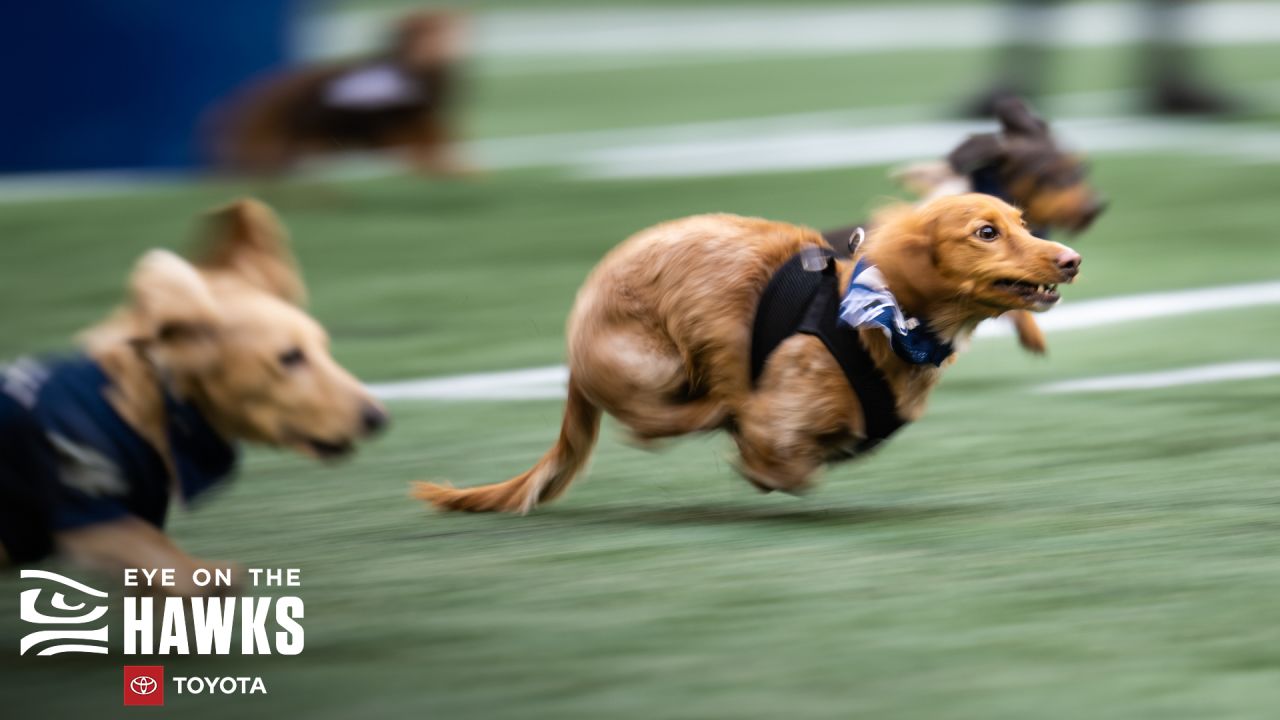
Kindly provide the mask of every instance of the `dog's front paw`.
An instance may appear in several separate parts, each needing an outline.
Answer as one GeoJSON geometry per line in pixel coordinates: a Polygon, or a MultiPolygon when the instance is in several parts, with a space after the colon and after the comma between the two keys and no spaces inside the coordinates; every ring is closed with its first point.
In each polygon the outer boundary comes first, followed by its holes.
{"type": "Polygon", "coordinates": [[[801,476],[794,474],[790,477],[786,477],[786,473],[754,467],[741,458],[733,466],[738,473],[762,493],[767,494],[777,491],[792,495],[802,495],[812,488],[813,484],[807,475],[801,476]]]}
{"type": "Polygon", "coordinates": [[[1009,318],[1014,324],[1020,345],[1029,352],[1039,355],[1044,355],[1047,351],[1047,342],[1043,332],[1034,318],[1028,313],[1019,311],[1009,313],[1009,318]]]}
{"type": "Polygon", "coordinates": [[[1040,355],[1045,355],[1047,352],[1047,344],[1043,335],[1037,329],[1037,332],[1024,335],[1019,333],[1019,342],[1023,349],[1033,354],[1040,355]]]}

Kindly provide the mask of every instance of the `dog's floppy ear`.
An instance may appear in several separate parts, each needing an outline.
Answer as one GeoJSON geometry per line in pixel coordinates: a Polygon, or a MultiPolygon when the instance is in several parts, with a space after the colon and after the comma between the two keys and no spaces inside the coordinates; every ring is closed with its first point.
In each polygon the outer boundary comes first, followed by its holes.
{"type": "Polygon", "coordinates": [[[954,171],[962,175],[967,175],[978,169],[991,165],[1002,158],[1006,151],[1004,143],[998,135],[990,133],[971,136],[948,155],[948,162],[954,171]]]}
{"type": "Polygon", "coordinates": [[[252,284],[289,302],[300,306],[306,304],[306,290],[295,259],[290,249],[287,232],[274,211],[264,203],[253,199],[243,199],[208,213],[204,222],[202,244],[196,257],[199,267],[233,272],[252,284]]]}
{"type": "Polygon", "coordinates": [[[216,302],[208,286],[195,267],[179,256],[166,250],[153,250],[144,255],[136,264],[129,278],[130,311],[134,319],[131,344],[159,365],[192,369],[207,367],[217,360],[216,340],[220,329],[220,318],[216,302]]]}
{"type": "Polygon", "coordinates": [[[1034,137],[1044,137],[1048,135],[1048,124],[1027,105],[1024,101],[1019,98],[1011,96],[999,99],[994,108],[996,116],[1005,132],[1010,135],[1018,135],[1034,137]]]}

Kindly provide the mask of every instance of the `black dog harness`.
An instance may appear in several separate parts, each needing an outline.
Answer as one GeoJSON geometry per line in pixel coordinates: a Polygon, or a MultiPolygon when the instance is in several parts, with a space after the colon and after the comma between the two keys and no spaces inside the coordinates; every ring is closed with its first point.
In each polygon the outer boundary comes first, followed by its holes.
{"type": "Polygon", "coordinates": [[[0,543],[16,564],[37,560],[53,551],[53,533],[133,516],[162,529],[173,494],[189,501],[229,477],[237,461],[237,450],[220,436],[195,407],[163,391],[170,463],[118,413],[107,398],[113,383],[101,366],[86,356],[73,356],[48,362],[23,360],[0,370],[0,543]]]}
{"type": "Polygon", "coordinates": [[[858,399],[863,411],[866,437],[840,459],[847,459],[873,448],[905,424],[896,412],[896,399],[887,381],[860,340],[857,329],[839,323],[841,293],[833,252],[812,247],[794,256],[775,273],[761,297],[753,327],[751,358],[752,382],[757,382],[771,353],[785,340],[796,333],[812,335],[821,340],[836,360],[858,399]]]}

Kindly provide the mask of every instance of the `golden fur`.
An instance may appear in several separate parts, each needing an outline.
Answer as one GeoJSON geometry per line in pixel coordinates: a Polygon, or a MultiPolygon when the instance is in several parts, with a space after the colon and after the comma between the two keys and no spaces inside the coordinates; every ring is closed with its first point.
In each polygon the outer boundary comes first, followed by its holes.
{"type": "MultiPolygon", "coordinates": [[[[917,163],[896,170],[892,175],[903,187],[925,201],[974,191],[968,174],[982,167],[994,168],[1006,186],[1013,204],[1023,210],[1027,221],[1037,228],[1064,228],[1074,233],[1083,232],[1106,209],[1106,203],[1087,182],[1087,169],[1082,158],[1059,147],[1046,122],[1021,100],[1010,97],[999,101],[994,108],[1001,127],[999,132],[971,136],[942,161],[917,163]]],[[[1030,352],[1042,354],[1048,350],[1044,335],[1032,315],[1024,311],[1012,311],[1006,316],[1012,321],[1021,345],[1030,352]]],[[[827,234],[841,242],[849,234],[847,229],[827,234]]]]}
{"type": "MultiPolygon", "coordinates": [[[[1023,211],[1028,222],[1038,227],[1086,228],[1103,208],[1094,191],[1083,182],[1065,187],[1046,187],[1027,180],[1012,182],[1011,192],[1019,208],[1023,211]]],[[[971,192],[969,179],[957,174],[946,161],[917,163],[895,170],[893,176],[904,188],[927,201],[938,198],[971,192]]],[[[1019,342],[1024,349],[1035,354],[1047,353],[1047,343],[1042,330],[1028,311],[1014,310],[1004,316],[1013,323],[1019,342]]],[[[1070,156],[1070,164],[1079,165],[1080,159],[1070,156]]]]}
{"type": "MultiPolygon", "coordinates": [[[[128,302],[82,335],[87,354],[99,362],[112,381],[111,405],[172,464],[166,439],[162,383],[173,394],[194,404],[224,439],[288,447],[313,455],[339,454],[385,421],[385,413],[357,380],[330,357],[326,332],[301,308],[307,295],[282,226],[268,206],[246,199],[211,213],[205,224],[202,248],[193,263],[165,250],[153,250],[139,259],[128,281],[128,302]]],[[[174,568],[186,584],[174,589],[178,593],[198,592],[189,582],[191,569],[209,565],[183,554],[160,530],[135,517],[56,534],[59,550],[86,564],[112,570],[123,567],[174,568]]]]}
{"type": "MultiPolygon", "coordinates": [[[[864,437],[861,409],[839,366],[819,339],[795,334],[774,350],[754,388],[749,368],[752,323],[759,297],[774,272],[803,247],[826,247],[818,232],[789,224],[729,215],[702,215],[665,223],[638,233],[608,254],[589,276],[580,291],[568,323],[569,393],[559,441],[531,470],[504,483],[461,489],[419,482],[414,495],[448,510],[524,512],[561,494],[586,461],[597,434],[601,411],[609,412],[643,440],[725,428],[733,435],[741,454],[740,471],[760,488],[797,492],[806,488],[814,472],[837,452],[864,437]]],[[[923,319],[937,334],[961,347],[980,321],[1011,310],[1044,310],[1050,302],[1032,302],[992,283],[1006,279],[1048,284],[1070,281],[1076,270],[1061,267],[1069,259],[1078,266],[1079,256],[1062,245],[1030,236],[1018,210],[989,195],[970,194],[939,199],[918,207],[898,206],[880,213],[861,252],[881,270],[906,314],[923,319]],[[991,243],[974,236],[986,224],[999,230],[999,238],[991,243]]],[[[894,391],[901,418],[918,419],[942,369],[902,362],[879,331],[861,330],[861,338],[894,391]]],[[[841,286],[847,285],[853,260],[838,263],[841,286]]]]}

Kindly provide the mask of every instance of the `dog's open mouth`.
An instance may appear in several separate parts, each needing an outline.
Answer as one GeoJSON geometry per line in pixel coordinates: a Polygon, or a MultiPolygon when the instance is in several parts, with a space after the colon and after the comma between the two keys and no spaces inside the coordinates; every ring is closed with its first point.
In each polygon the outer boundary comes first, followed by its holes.
{"type": "Polygon", "coordinates": [[[1057,283],[1048,284],[1040,283],[1040,284],[1017,280],[999,280],[994,283],[994,288],[1016,296],[1028,306],[1043,306],[1052,305],[1061,299],[1057,289],[1057,283]]]}
{"type": "Polygon", "coordinates": [[[331,442],[313,438],[309,438],[305,440],[306,447],[316,456],[321,459],[337,459],[349,455],[354,449],[353,442],[345,440],[338,442],[331,442]]]}

